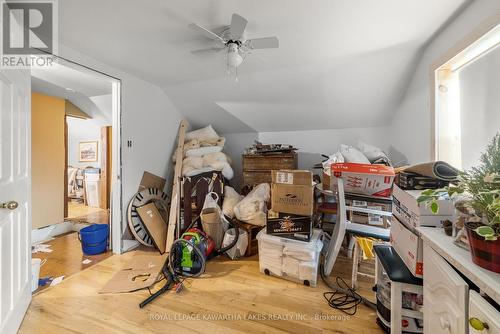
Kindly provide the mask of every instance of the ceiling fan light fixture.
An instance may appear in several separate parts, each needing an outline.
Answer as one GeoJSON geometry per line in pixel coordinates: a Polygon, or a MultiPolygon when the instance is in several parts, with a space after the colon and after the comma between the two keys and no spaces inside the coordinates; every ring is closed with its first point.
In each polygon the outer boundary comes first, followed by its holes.
{"type": "Polygon", "coordinates": [[[236,68],[242,63],[243,59],[236,48],[236,50],[233,50],[229,49],[227,55],[227,62],[230,67],[236,68]]]}
{"type": "Polygon", "coordinates": [[[221,33],[217,34],[210,30],[195,23],[189,24],[189,28],[194,30],[217,43],[216,47],[191,51],[191,53],[195,54],[219,52],[225,49],[227,50],[226,55],[227,72],[230,73],[233,68],[237,74],[237,69],[246,57],[253,50],[262,49],[279,48],[279,42],[277,36],[252,39],[247,39],[246,36],[245,31],[248,21],[238,14],[234,13],[232,16],[230,26],[226,27],[221,33]]]}

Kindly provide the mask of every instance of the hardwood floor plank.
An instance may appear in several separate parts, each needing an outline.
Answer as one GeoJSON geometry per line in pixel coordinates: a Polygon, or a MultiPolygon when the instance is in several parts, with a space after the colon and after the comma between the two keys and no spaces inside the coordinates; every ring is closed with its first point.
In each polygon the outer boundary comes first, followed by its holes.
{"type": "MultiPolygon", "coordinates": [[[[87,333],[163,333],[167,332],[184,333],[383,333],[375,322],[376,316],[375,311],[360,305],[355,316],[348,316],[329,307],[322,294],[329,289],[320,281],[316,289],[281,279],[267,276],[259,272],[258,256],[232,261],[224,257],[212,260],[207,264],[207,272],[203,277],[185,280],[185,289],[179,293],[168,292],[142,310],[137,305],[149,295],[148,291],[123,294],[97,294],[104,284],[135,255],[142,251],[135,251],[120,256],[114,255],[66,279],[61,284],[34,296],[19,333],[46,333],[50,332],[87,333]]],[[[350,275],[350,263],[348,259],[339,258],[334,273],[348,279],[350,275]]],[[[374,299],[371,279],[359,278],[360,291],[374,299]]],[[[161,282],[155,288],[160,288],[161,282]]]]}

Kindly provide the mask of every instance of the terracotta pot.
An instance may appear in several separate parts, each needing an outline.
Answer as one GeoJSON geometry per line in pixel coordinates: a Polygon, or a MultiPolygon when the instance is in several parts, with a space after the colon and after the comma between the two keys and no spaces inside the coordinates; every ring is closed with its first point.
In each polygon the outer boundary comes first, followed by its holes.
{"type": "Polygon", "coordinates": [[[475,232],[474,229],[483,224],[472,222],[467,222],[465,225],[470,247],[473,262],[481,267],[494,272],[500,273],[500,238],[494,241],[488,241],[486,240],[475,232]]]}

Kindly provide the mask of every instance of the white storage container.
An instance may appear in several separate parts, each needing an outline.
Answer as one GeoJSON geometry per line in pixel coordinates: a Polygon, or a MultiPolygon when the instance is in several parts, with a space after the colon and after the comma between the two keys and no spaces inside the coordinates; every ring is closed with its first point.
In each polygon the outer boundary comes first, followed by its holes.
{"type": "Polygon", "coordinates": [[[442,226],[442,221],[451,220],[454,212],[454,205],[452,199],[442,199],[438,200],[439,206],[439,210],[437,214],[434,214],[425,203],[418,203],[417,199],[421,195],[422,191],[420,190],[404,190],[395,185],[393,187],[393,198],[392,213],[404,224],[408,227],[417,228],[421,226],[425,226],[438,227],[442,226]]]}
{"type": "Polygon", "coordinates": [[[266,234],[265,228],[257,234],[259,254],[259,261],[260,271],[267,275],[271,275],[280,277],[310,286],[316,286],[317,282],[319,259],[323,244],[321,240],[322,231],[318,229],[314,229],[310,242],[307,242],[275,236],[266,234]]]}

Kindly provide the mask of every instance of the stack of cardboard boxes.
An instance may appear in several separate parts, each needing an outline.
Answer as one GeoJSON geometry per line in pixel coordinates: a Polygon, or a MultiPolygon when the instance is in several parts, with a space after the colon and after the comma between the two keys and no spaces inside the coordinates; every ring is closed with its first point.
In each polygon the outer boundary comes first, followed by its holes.
{"type": "Polygon", "coordinates": [[[310,240],[312,233],[314,198],[313,177],[311,171],[301,170],[276,170],[272,172],[271,195],[271,209],[268,214],[267,229],[266,234],[306,241],[310,240]]]}
{"type": "Polygon", "coordinates": [[[318,229],[313,229],[314,190],[312,172],[303,170],[273,170],[272,174],[271,193],[271,209],[268,213],[267,228],[259,232],[257,236],[259,251],[259,261],[260,271],[265,274],[280,277],[310,286],[316,286],[320,254],[323,245],[321,239],[322,232],[318,229]]]}
{"type": "Polygon", "coordinates": [[[441,226],[443,221],[451,220],[454,211],[454,207],[452,201],[448,199],[438,200],[439,210],[438,214],[434,214],[424,203],[418,203],[417,199],[420,195],[422,191],[418,190],[404,190],[394,184],[393,193],[393,204],[392,211],[393,215],[391,223],[391,244],[403,261],[413,275],[417,277],[423,277],[423,243],[418,230],[419,227],[437,227],[441,226]]]}

